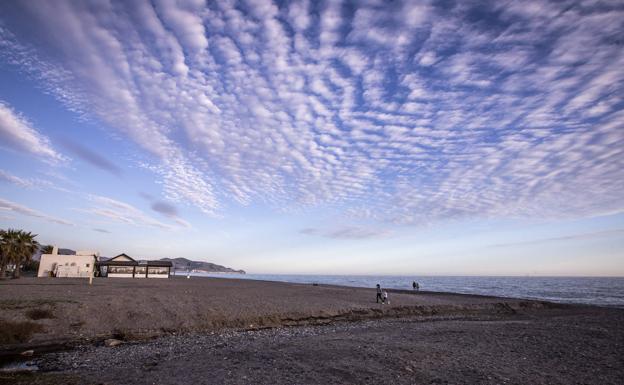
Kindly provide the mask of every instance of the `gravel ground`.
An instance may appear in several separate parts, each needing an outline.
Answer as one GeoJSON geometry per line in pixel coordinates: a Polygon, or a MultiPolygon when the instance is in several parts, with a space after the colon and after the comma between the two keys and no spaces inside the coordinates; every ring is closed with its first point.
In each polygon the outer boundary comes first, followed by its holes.
{"type": "Polygon", "coordinates": [[[33,360],[41,369],[39,373],[18,375],[0,374],[0,383],[23,384],[168,384],[191,383],[196,384],[608,384],[621,385],[624,381],[624,310],[586,307],[567,307],[556,309],[531,309],[514,313],[493,313],[489,315],[407,317],[350,322],[335,322],[329,325],[288,327],[251,331],[228,331],[171,335],[142,342],[130,342],[114,347],[83,345],[72,351],[44,355],[33,360]]]}

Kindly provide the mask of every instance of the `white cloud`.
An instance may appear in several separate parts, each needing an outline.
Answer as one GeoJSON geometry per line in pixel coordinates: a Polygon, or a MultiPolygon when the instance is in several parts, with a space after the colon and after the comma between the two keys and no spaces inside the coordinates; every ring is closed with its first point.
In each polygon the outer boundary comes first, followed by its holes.
{"type": "Polygon", "coordinates": [[[89,214],[101,217],[107,220],[132,226],[157,228],[165,230],[174,230],[181,227],[189,228],[190,224],[176,216],[168,216],[178,225],[175,226],[162,222],[146,214],[141,210],[127,203],[118,200],[102,196],[92,195],[88,198],[95,204],[91,208],[80,210],[89,214]]]}
{"type": "Polygon", "coordinates": [[[73,226],[73,223],[70,222],[63,219],[51,216],[30,208],[11,201],[0,198],[0,210],[4,210],[14,212],[19,214],[36,218],[44,220],[50,222],[64,225],[73,226]]]}
{"type": "Polygon", "coordinates": [[[340,227],[328,229],[306,228],[299,231],[303,234],[320,236],[328,238],[337,239],[354,240],[383,238],[390,235],[390,231],[382,229],[372,228],[357,226],[347,226],[343,227],[340,227]]]}
{"type": "Polygon", "coordinates": [[[419,64],[425,66],[429,66],[435,63],[437,59],[436,56],[435,52],[426,52],[421,56],[419,60],[419,64]]]}
{"type": "Polygon", "coordinates": [[[0,100],[0,144],[12,150],[29,153],[49,162],[57,162],[61,161],[65,158],[53,149],[48,138],[38,132],[26,118],[18,113],[7,104],[0,100]]]}
{"type": "Polygon", "coordinates": [[[8,182],[17,186],[25,188],[33,188],[35,184],[32,180],[21,178],[11,174],[5,171],[0,169],[0,181],[3,181],[8,182]]]}

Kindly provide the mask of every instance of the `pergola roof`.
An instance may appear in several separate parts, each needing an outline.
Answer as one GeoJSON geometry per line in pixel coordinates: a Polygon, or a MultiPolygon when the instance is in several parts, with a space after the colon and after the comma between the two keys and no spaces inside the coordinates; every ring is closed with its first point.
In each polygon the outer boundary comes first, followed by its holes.
{"type": "Polygon", "coordinates": [[[97,262],[97,265],[102,266],[136,266],[159,267],[172,267],[172,261],[151,260],[141,261],[139,262],[129,257],[127,257],[133,260],[129,261],[119,261],[115,260],[116,257],[109,260],[97,262]]]}

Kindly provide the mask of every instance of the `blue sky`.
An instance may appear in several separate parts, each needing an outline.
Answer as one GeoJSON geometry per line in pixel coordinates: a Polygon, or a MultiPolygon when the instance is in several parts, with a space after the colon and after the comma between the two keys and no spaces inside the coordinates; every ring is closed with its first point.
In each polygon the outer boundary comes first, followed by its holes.
{"type": "Polygon", "coordinates": [[[0,227],[24,228],[39,234],[39,241],[76,249],[95,249],[108,256],[123,252],[142,258],[181,257],[211,261],[257,273],[565,275],[624,275],[624,5],[619,1],[517,1],[469,2],[437,1],[281,2],[259,1],[60,1],[13,1],[0,3],[0,227]]]}

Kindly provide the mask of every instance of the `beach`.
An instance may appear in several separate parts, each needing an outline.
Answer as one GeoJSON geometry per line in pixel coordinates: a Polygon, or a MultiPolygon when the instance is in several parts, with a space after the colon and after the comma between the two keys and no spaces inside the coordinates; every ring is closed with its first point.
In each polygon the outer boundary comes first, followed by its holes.
{"type": "Polygon", "coordinates": [[[375,304],[375,289],[195,277],[164,280],[96,279],[91,287],[81,279],[24,279],[0,282],[1,321],[4,325],[26,323],[38,325],[25,341],[3,341],[4,358],[21,350],[34,350],[30,361],[40,369],[33,373],[1,373],[0,382],[23,384],[100,383],[104,384],[243,383],[470,383],[619,384],[624,376],[624,311],[620,309],[555,304],[539,301],[443,293],[390,291],[390,304],[375,304]],[[123,341],[120,346],[108,347],[102,342],[110,337],[123,341]],[[32,320],[33,309],[40,309],[45,317],[32,320]]]}

